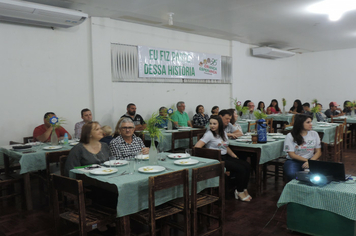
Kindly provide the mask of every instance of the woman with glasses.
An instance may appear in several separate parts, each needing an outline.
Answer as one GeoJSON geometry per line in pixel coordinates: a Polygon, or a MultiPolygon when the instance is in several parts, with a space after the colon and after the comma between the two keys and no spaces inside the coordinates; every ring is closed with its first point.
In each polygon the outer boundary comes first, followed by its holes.
{"type": "Polygon", "coordinates": [[[72,148],[68,156],[65,166],[65,174],[69,177],[69,171],[75,167],[93,164],[100,164],[108,160],[110,155],[110,151],[107,144],[99,141],[104,137],[101,127],[98,122],[91,121],[83,125],[81,135],[80,142],[72,148]]]}
{"type": "Polygon", "coordinates": [[[130,118],[124,118],[118,125],[120,131],[120,135],[111,141],[110,145],[110,149],[112,156],[114,156],[118,159],[126,159],[136,154],[137,153],[142,151],[143,154],[148,154],[149,152],[149,148],[145,147],[143,142],[141,138],[137,137],[134,133],[135,129],[135,126],[133,122],[130,118]]]}

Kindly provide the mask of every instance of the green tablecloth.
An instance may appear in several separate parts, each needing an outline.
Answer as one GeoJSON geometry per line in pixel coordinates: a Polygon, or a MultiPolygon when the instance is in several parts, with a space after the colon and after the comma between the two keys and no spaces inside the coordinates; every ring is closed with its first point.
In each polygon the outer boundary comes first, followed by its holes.
{"type": "MultiPolygon", "coordinates": [[[[334,142],[335,136],[335,130],[337,125],[338,127],[338,124],[333,124],[335,125],[328,124],[331,125],[326,127],[324,126],[320,126],[320,124],[316,125],[318,126],[313,126],[313,130],[317,132],[323,132],[324,134],[322,141],[322,142],[326,143],[330,143],[334,142]]],[[[287,127],[286,130],[290,130],[294,127],[291,126],[289,127],[287,127]]]]}
{"type": "MultiPolygon", "coordinates": [[[[124,175],[120,176],[117,174],[129,169],[127,165],[126,166],[116,167],[120,170],[116,173],[111,175],[93,175],[89,173],[84,173],[77,169],[71,170],[71,177],[74,177],[74,174],[84,174],[91,178],[107,183],[116,185],[119,193],[117,207],[117,216],[119,217],[135,213],[148,208],[148,177],[171,172],[166,170],[162,172],[153,174],[149,174],[137,172],[131,175],[124,175]],[[111,177],[116,175],[118,177],[111,177]]],[[[192,158],[206,163],[199,163],[195,165],[185,166],[180,166],[173,164],[174,160],[168,158],[163,162],[160,161],[159,164],[168,168],[175,170],[190,169],[209,165],[219,163],[217,160],[195,157],[192,156],[192,158]]],[[[160,205],[173,199],[181,197],[181,186],[176,188],[172,188],[155,193],[156,205],[160,205]]],[[[199,182],[198,187],[198,192],[206,188],[218,186],[219,184],[218,178],[217,178],[199,182]]],[[[142,161],[140,167],[148,165],[148,161],[142,161]]],[[[190,171],[190,177],[191,175],[191,169],[190,171]]]]}
{"type": "Polygon", "coordinates": [[[277,204],[278,207],[291,202],[296,203],[313,208],[323,210],[329,211],[355,221],[356,219],[356,183],[340,182],[341,183],[332,182],[329,184],[322,187],[316,186],[311,186],[296,180],[293,180],[285,186],[277,204]]]}
{"type": "MultiPolygon", "coordinates": [[[[156,139],[154,140],[158,141],[159,145],[163,145],[164,152],[165,151],[170,151],[172,146],[172,132],[181,132],[178,130],[169,130],[171,131],[162,130],[162,135],[164,136],[160,139],[156,139]]],[[[180,139],[175,141],[175,148],[189,148],[189,139],[180,139]]],[[[151,139],[148,132],[147,134],[145,131],[145,140],[151,140],[151,139]]],[[[197,138],[195,136],[193,139],[193,145],[197,142],[197,138]]],[[[188,129],[191,130],[199,130],[199,128],[191,128],[193,129],[188,129]]]]}
{"type": "MultiPolygon", "coordinates": [[[[61,149],[53,150],[43,150],[42,148],[32,153],[24,153],[20,151],[16,151],[12,150],[12,146],[11,145],[7,145],[0,148],[0,150],[1,154],[5,154],[9,156],[9,157],[13,159],[18,160],[21,166],[20,174],[23,174],[29,172],[41,170],[45,170],[46,169],[46,165],[45,154],[48,152],[60,151],[69,150],[73,147],[69,145],[61,145],[62,147],[61,149]]],[[[36,150],[35,148],[31,148],[26,151],[36,150]]],[[[43,147],[50,146],[49,144],[44,144],[43,147]]]]}
{"type": "Polygon", "coordinates": [[[283,151],[284,141],[285,140],[281,140],[270,142],[269,142],[262,144],[254,144],[250,143],[240,142],[233,140],[229,140],[229,145],[242,147],[255,148],[260,148],[261,150],[261,155],[259,164],[263,164],[269,161],[277,158],[287,154],[283,151]]]}
{"type": "MultiPolygon", "coordinates": [[[[347,125],[348,124],[355,124],[356,122],[356,117],[348,116],[341,116],[339,117],[335,117],[335,119],[342,119],[346,118],[347,125]]],[[[328,122],[331,122],[331,120],[332,119],[328,118],[328,122]]]]}
{"type": "Polygon", "coordinates": [[[294,114],[285,114],[287,115],[279,114],[270,114],[272,115],[268,115],[267,118],[273,118],[273,121],[282,121],[290,123],[292,120],[294,114]]]}

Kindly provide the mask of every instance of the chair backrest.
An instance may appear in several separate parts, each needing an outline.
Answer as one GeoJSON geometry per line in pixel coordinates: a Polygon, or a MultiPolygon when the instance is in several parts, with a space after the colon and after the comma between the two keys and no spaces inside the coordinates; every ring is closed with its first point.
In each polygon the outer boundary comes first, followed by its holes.
{"type": "Polygon", "coordinates": [[[205,134],[201,133],[197,135],[197,141],[199,141],[204,135],[205,134]]]}
{"type": "Polygon", "coordinates": [[[267,118],[266,120],[265,118],[268,129],[269,134],[270,133],[274,133],[273,122],[273,118],[267,118]]]}
{"type": "Polygon", "coordinates": [[[251,132],[251,126],[255,126],[255,130],[257,127],[256,126],[256,122],[254,123],[248,122],[248,132],[251,132]]]}
{"type": "Polygon", "coordinates": [[[174,151],[175,147],[175,140],[184,139],[189,139],[189,148],[191,148],[192,142],[191,140],[192,138],[191,134],[192,135],[191,131],[181,131],[177,132],[173,132],[172,135],[172,142],[171,146],[173,148],[170,150],[174,151]]]}
{"type": "Polygon", "coordinates": [[[65,163],[68,157],[68,155],[63,155],[61,156],[60,157],[60,162],[59,160],[60,166],[60,174],[63,176],[65,176],[65,163]]]}
{"type": "Polygon", "coordinates": [[[49,184],[50,179],[51,169],[50,167],[51,163],[60,163],[60,157],[63,156],[68,156],[70,151],[71,150],[65,150],[65,151],[47,152],[46,155],[46,177],[49,184]]]}
{"type": "Polygon", "coordinates": [[[9,141],[9,145],[19,144],[23,144],[22,143],[14,141],[9,141]]]}
{"type": "Polygon", "coordinates": [[[191,131],[191,138],[192,136],[191,141],[190,147],[193,147],[193,138],[196,137],[197,137],[198,141],[201,137],[203,137],[199,135],[205,135],[203,134],[205,133],[207,129],[205,127],[204,129],[194,130],[191,131]],[[198,140],[198,134],[200,137],[198,140]]]}
{"type": "Polygon", "coordinates": [[[23,137],[23,142],[24,144],[28,143],[29,138],[30,139],[33,139],[33,136],[29,136],[27,137],[23,137]]]}
{"type": "Polygon", "coordinates": [[[51,173],[50,177],[52,189],[52,195],[51,193],[52,201],[52,206],[56,227],[58,230],[59,220],[59,205],[58,196],[59,192],[62,193],[69,193],[76,196],[78,202],[79,222],[80,232],[85,232],[86,220],[85,200],[82,180],[78,180],[52,174],[51,173]]]}
{"type": "Polygon", "coordinates": [[[192,153],[193,151],[192,155],[195,156],[200,157],[222,161],[221,156],[221,151],[216,149],[200,148],[194,147],[192,153]]]}
{"type": "Polygon", "coordinates": [[[189,181],[188,174],[189,172],[187,168],[182,170],[173,172],[156,176],[149,177],[149,210],[148,208],[149,214],[149,218],[151,225],[155,225],[155,192],[161,190],[171,188],[176,186],[183,185],[182,191],[183,193],[184,211],[186,215],[187,220],[189,216],[189,181]]]}
{"type": "MultiPolygon", "coordinates": [[[[220,227],[224,227],[223,226],[225,219],[225,178],[224,174],[225,166],[224,162],[220,162],[219,164],[215,164],[198,168],[194,168],[192,171],[192,176],[191,199],[191,207],[193,214],[197,214],[196,213],[198,206],[197,202],[198,198],[198,194],[197,183],[201,181],[206,180],[217,177],[219,177],[219,190],[218,195],[219,199],[217,200],[219,208],[221,213],[220,220],[220,227]]],[[[192,228],[197,228],[196,226],[192,228]]],[[[195,235],[194,233],[193,231],[193,235],[195,235]]],[[[193,223],[196,224],[196,222],[193,223]]]]}
{"type": "Polygon", "coordinates": [[[331,121],[331,123],[342,123],[346,124],[347,122],[346,123],[346,118],[333,118],[332,116],[331,121]]]}

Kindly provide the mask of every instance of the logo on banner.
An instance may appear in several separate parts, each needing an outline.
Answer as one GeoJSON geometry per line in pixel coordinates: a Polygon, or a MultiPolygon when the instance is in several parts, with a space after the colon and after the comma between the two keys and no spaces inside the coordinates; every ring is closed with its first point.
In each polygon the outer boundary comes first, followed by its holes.
{"type": "Polygon", "coordinates": [[[207,58],[202,61],[200,61],[199,66],[199,70],[203,72],[205,73],[203,74],[213,75],[217,74],[217,70],[218,70],[216,66],[218,62],[218,59],[211,58],[207,58]]]}

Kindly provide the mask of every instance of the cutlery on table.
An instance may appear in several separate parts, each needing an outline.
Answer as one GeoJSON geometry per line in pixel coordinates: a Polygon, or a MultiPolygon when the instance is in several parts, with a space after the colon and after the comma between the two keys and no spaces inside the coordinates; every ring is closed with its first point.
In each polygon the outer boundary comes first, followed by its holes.
{"type": "Polygon", "coordinates": [[[121,176],[129,174],[129,173],[126,172],[128,171],[125,171],[120,174],[108,177],[111,178],[121,176]]]}

